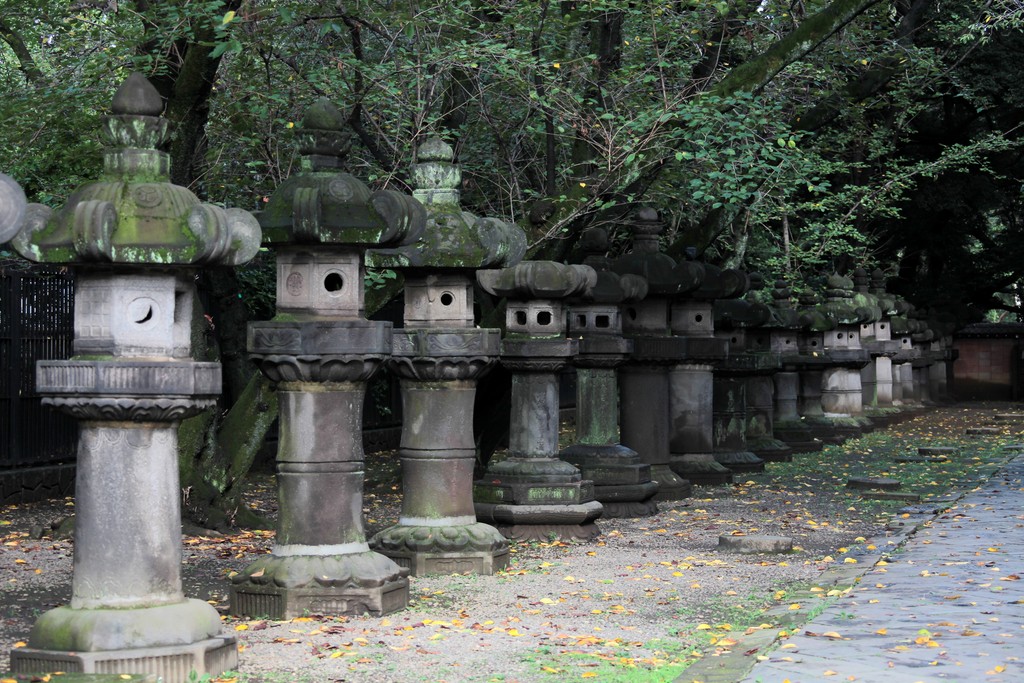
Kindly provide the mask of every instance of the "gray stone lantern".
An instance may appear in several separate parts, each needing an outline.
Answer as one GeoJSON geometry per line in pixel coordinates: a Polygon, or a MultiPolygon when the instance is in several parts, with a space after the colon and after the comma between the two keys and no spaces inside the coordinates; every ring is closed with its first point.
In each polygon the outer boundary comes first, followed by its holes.
{"type": "Polygon", "coordinates": [[[735,269],[723,269],[703,263],[703,274],[698,288],[673,299],[671,306],[671,332],[685,340],[685,355],[670,370],[669,379],[670,385],[671,467],[674,472],[695,484],[714,485],[732,483],[732,471],[717,461],[714,455],[714,424],[713,411],[714,367],[726,359],[729,352],[728,340],[716,337],[714,329],[714,300],[736,298],[749,288],[748,274],[735,269]]]}
{"type": "Polygon", "coordinates": [[[886,293],[884,274],[878,268],[869,275],[860,268],[855,273],[855,283],[858,295],[870,294],[879,310],[879,318],[861,324],[861,343],[871,353],[872,361],[861,370],[864,412],[874,425],[887,426],[895,420],[899,411],[893,405],[893,373],[892,358],[899,351],[900,342],[892,338],[892,327],[891,316],[896,313],[894,297],[886,293]]]}
{"type": "Polygon", "coordinates": [[[691,483],[674,472],[671,466],[671,402],[669,370],[686,356],[687,340],[670,334],[670,305],[674,298],[697,287],[703,276],[703,266],[693,262],[678,262],[660,252],[659,238],[665,226],[654,209],[644,208],[637,212],[631,226],[633,234],[632,251],[612,262],[612,270],[621,275],[632,274],[644,277],[648,283],[648,295],[642,300],[624,307],[623,324],[624,334],[633,342],[633,351],[619,373],[620,397],[620,423],[622,443],[637,452],[643,462],[651,465],[651,478],[660,485],[656,500],[678,500],[689,496],[692,490],[691,483]]]}
{"type": "Polygon", "coordinates": [[[408,600],[407,570],[367,547],[362,518],[363,461],[362,410],[367,381],[392,353],[391,323],[364,319],[364,251],[370,247],[405,243],[418,238],[427,220],[421,204],[410,197],[388,191],[373,192],[359,180],[340,170],[349,145],[342,113],[324,98],[307,111],[299,133],[302,168],[276,188],[260,217],[265,243],[277,249],[277,314],[271,321],[250,323],[247,347],[255,364],[278,388],[280,435],[277,457],[279,512],[276,541],[271,552],[232,577],[231,613],[287,620],[307,613],[380,615],[404,608],[408,600]]]}
{"type": "Polygon", "coordinates": [[[930,395],[935,402],[947,402],[952,400],[949,383],[952,376],[952,364],[958,356],[958,352],[953,346],[952,336],[957,327],[955,319],[939,314],[929,318],[929,325],[935,333],[935,338],[929,343],[929,352],[935,360],[929,372],[930,395]]]}
{"type": "Polygon", "coordinates": [[[26,197],[21,187],[11,178],[0,172],[0,243],[5,243],[15,236],[21,228],[25,213],[26,205],[26,197]]]}
{"type": "Polygon", "coordinates": [[[921,357],[921,349],[913,343],[913,331],[909,315],[913,310],[913,306],[901,297],[896,297],[895,308],[897,314],[890,318],[893,338],[899,341],[899,350],[892,356],[893,374],[893,404],[898,407],[904,412],[913,412],[919,405],[916,399],[913,384],[913,362],[921,357]]]}
{"type": "Polygon", "coordinates": [[[773,437],[786,443],[795,453],[816,452],[822,449],[823,443],[814,437],[809,426],[800,413],[799,403],[800,393],[800,371],[806,362],[815,360],[804,355],[805,347],[801,348],[800,339],[802,331],[811,324],[811,317],[793,306],[791,289],[784,280],[777,280],[773,290],[773,320],[770,327],[770,348],[779,355],[781,366],[772,378],[774,389],[773,437]]]}
{"type": "Polygon", "coordinates": [[[656,495],[659,485],[651,479],[650,465],[642,462],[636,452],[620,444],[617,367],[623,363],[632,349],[632,342],[623,337],[621,307],[631,305],[643,299],[647,292],[647,281],[636,275],[618,275],[608,270],[608,237],[605,229],[593,228],[584,233],[582,240],[586,257],[584,263],[594,268],[597,274],[597,281],[594,287],[569,303],[569,335],[579,339],[579,352],[574,358],[577,374],[576,443],[562,450],[560,458],[579,468],[584,479],[593,481],[596,500],[603,505],[605,517],[639,517],[657,513],[656,495]]]}
{"type": "Polygon", "coordinates": [[[825,348],[831,365],[824,371],[822,381],[822,406],[826,417],[831,420],[838,436],[845,438],[853,438],[871,429],[870,421],[863,416],[863,400],[860,370],[871,361],[870,353],[860,344],[860,331],[862,323],[871,322],[881,316],[876,308],[857,306],[853,297],[853,280],[834,273],[828,278],[826,294],[827,300],[822,307],[836,322],[836,327],[824,334],[825,348]]]}
{"type": "Polygon", "coordinates": [[[528,261],[511,268],[478,271],[477,278],[483,289],[492,295],[506,297],[506,336],[501,345],[501,363],[512,372],[510,440],[506,459],[490,463],[483,477],[474,484],[474,501],[478,520],[495,525],[506,537],[520,540],[589,539],[599,534],[595,521],[602,513],[602,504],[594,499],[593,481],[584,480],[576,467],[557,458],[559,423],[558,372],[578,351],[578,340],[566,338],[566,298],[579,296],[596,284],[596,273],[589,265],[564,265],[549,261],[528,261]]]}
{"type": "Polygon", "coordinates": [[[431,139],[419,147],[412,174],[416,189],[413,195],[423,203],[428,215],[427,228],[418,241],[404,248],[369,252],[368,264],[402,271],[405,276],[404,329],[393,331],[393,354],[386,367],[400,378],[403,398],[403,431],[399,454],[402,464],[403,498],[400,522],[374,536],[370,546],[417,575],[432,573],[465,573],[490,574],[503,568],[508,562],[508,542],[494,527],[476,520],[472,490],[476,451],[472,424],[477,380],[497,361],[500,349],[500,330],[474,328],[473,287],[475,270],[512,266],[522,258],[526,247],[525,234],[517,226],[494,219],[479,218],[460,209],[461,170],[453,162],[454,150],[440,139],[431,139]]]}
{"type": "Polygon", "coordinates": [[[11,669],[17,672],[62,671],[87,673],[132,671],[157,674],[170,683],[185,683],[191,671],[214,674],[233,667],[238,659],[234,636],[222,635],[219,614],[206,601],[184,598],[181,581],[181,526],[177,442],[179,421],[213,407],[221,388],[220,363],[192,361],[190,342],[195,268],[242,264],[259,251],[260,228],[250,213],[201,203],[188,189],[169,183],[170,158],[162,149],[171,134],[159,94],[141,74],[132,74],[119,89],[104,123],[104,177],[77,189],[59,212],[34,204],[28,208],[23,229],[11,241],[17,252],[32,261],[71,266],[76,272],[74,357],[37,363],[37,386],[45,402],[79,419],[74,557],[71,604],[40,615],[25,647],[11,651],[11,669]]]}
{"type": "Polygon", "coordinates": [[[844,439],[836,433],[834,423],[825,414],[822,403],[823,374],[832,364],[830,355],[825,348],[825,335],[834,331],[837,325],[836,320],[824,309],[820,295],[812,291],[805,291],[800,297],[800,310],[806,321],[798,338],[799,362],[797,366],[800,376],[800,393],[798,405],[802,421],[806,424],[814,438],[826,444],[840,444],[844,439]]]}

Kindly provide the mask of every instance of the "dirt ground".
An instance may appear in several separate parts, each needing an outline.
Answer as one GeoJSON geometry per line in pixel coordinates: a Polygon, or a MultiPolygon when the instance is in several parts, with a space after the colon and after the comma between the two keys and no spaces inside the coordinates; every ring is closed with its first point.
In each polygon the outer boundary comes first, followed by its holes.
{"type": "MultiPolygon", "coordinates": [[[[732,486],[698,487],[691,499],[661,504],[658,515],[646,518],[600,521],[602,535],[590,543],[513,543],[510,568],[494,576],[453,575],[411,578],[409,609],[384,617],[304,617],[286,622],[235,619],[227,615],[227,577],[270,549],[272,530],[245,530],[232,535],[183,535],[183,578],[187,595],[209,600],[224,614],[224,628],[238,636],[240,651],[239,671],[214,680],[254,683],[353,681],[506,682],[561,681],[587,677],[602,681],[663,681],[675,679],[691,662],[728,649],[737,633],[779,626],[761,622],[762,612],[836,564],[856,564],[859,552],[886,546],[886,524],[899,523],[901,502],[864,500],[844,485],[851,475],[891,476],[903,481],[905,490],[922,494],[925,505],[942,507],[951,493],[970,489],[1008,457],[1002,447],[1020,438],[1016,422],[999,422],[999,435],[968,438],[965,428],[993,424],[995,414],[1015,410],[1011,405],[973,404],[930,409],[915,418],[815,454],[797,455],[791,463],[770,463],[764,473],[740,475],[732,486]],[[796,549],[788,555],[734,555],[716,550],[721,534],[773,534],[793,537],[796,549]],[[962,451],[948,462],[896,463],[893,457],[914,452],[921,445],[959,445],[962,451]]],[[[6,667],[8,650],[24,644],[38,614],[69,599],[73,543],[52,538],[50,526],[73,511],[73,500],[9,506],[0,511],[0,672],[6,667]]],[[[366,493],[364,512],[369,535],[396,522],[400,511],[400,485],[375,475],[380,484],[366,493]]],[[[270,519],[277,513],[272,475],[253,479],[247,500],[270,519]]],[[[385,471],[397,456],[389,452],[368,457],[367,471],[385,471]]],[[[801,605],[811,615],[816,605],[801,605]]]]}

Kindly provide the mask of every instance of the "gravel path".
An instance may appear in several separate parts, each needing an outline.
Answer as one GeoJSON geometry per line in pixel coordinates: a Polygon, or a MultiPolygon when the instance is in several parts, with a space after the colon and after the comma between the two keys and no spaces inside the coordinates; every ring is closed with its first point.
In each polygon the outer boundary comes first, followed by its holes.
{"type": "MultiPolygon", "coordinates": [[[[824,456],[809,454],[786,466],[771,464],[765,474],[743,475],[742,482],[729,487],[697,488],[694,498],[661,506],[661,513],[651,518],[601,521],[602,537],[585,544],[540,543],[514,544],[510,568],[495,576],[438,576],[412,579],[410,609],[387,617],[326,618],[314,616],[283,622],[225,618],[225,629],[236,633],[241,647],[238,680],[250,683],[354,681],[534,682],[592,678],[599,680],[672,680],[693,660],[716,655],[744,634],[761,628],[763,610],[780,602],[792,587],[813,582],[823,571],[856,557],[856,547],[886,541],[885,525],[901,504],[862,501],[836,484],[837,472],[822,472],[810,466],[824,456]],[[793,537],[798,550],[786,556],[728,555],[715,551],[719,534],[779,534],[793,537]]],[[[7,666],[7,651],[25,640],[38,613],[69,600],[72,542],[35,536],[73,509],[71,501],[51,501],[0,509],[0,582],[3,598],[0,614],[0,672],[7,666]]],[[[228,536],[183,536],[183,576],[187,595],[208,599],[226,614],[227,574],[241,569],[272,545],[272,531],[250,531],[228,536]]],[[[916,444],[962,438],[964,427],[980,425],[998,406],[939,408],[913,421],[833,450],[831,457],[851,463],[891,456],[916,444]]],[[[386,485],[367,495],[365,512],[369,532],[391,525],[398,517],[399,496],[386,485]]],[[[249,500],[263,513],[274,514],[271,477],[255,479],[249,500]]],[[[1004,425],[1001,435],[976,439],[980,462],[1017,436],[1013,426],[1004,425]]]]}

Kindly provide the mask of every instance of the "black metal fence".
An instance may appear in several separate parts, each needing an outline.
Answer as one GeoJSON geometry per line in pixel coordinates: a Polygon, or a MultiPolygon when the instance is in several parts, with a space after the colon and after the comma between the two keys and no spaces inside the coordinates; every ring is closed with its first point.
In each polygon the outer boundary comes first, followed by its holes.
{"type": "Polygon", "coordinates": [[[0,469],[33,467],[73,461],[75,457],[76,437],[76,422],[71,418],[43,405],[35,389],[35,365],[37,360],[69,358],[72,354],[74,282],[69,274],[40,271],[0,271],[0,469]]]}

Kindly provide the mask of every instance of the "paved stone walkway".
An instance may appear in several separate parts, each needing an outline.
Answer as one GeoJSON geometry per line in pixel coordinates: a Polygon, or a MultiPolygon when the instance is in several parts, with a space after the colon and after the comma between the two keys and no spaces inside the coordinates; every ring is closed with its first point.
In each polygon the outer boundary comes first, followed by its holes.
{"type": "MultiPolygon", "coordinates": [[[[864,683],[905,683],[951,681],[963,683],[1024,681],[1024,456],[1018,456],[976,491],[968,494],[936,517],[925,515],[900,549],[881,557],[852,590],[811,620],[795,627],[793,635],[768,652],[747,675],[734,668],[732,681],[746,683],[799,683],[853,681],[864,683]]],[[[700,680],[725,680],[730,674],[723,670],[700,680]]],[[[684,674],[679,680],[696,680],[684,674]]]]}

